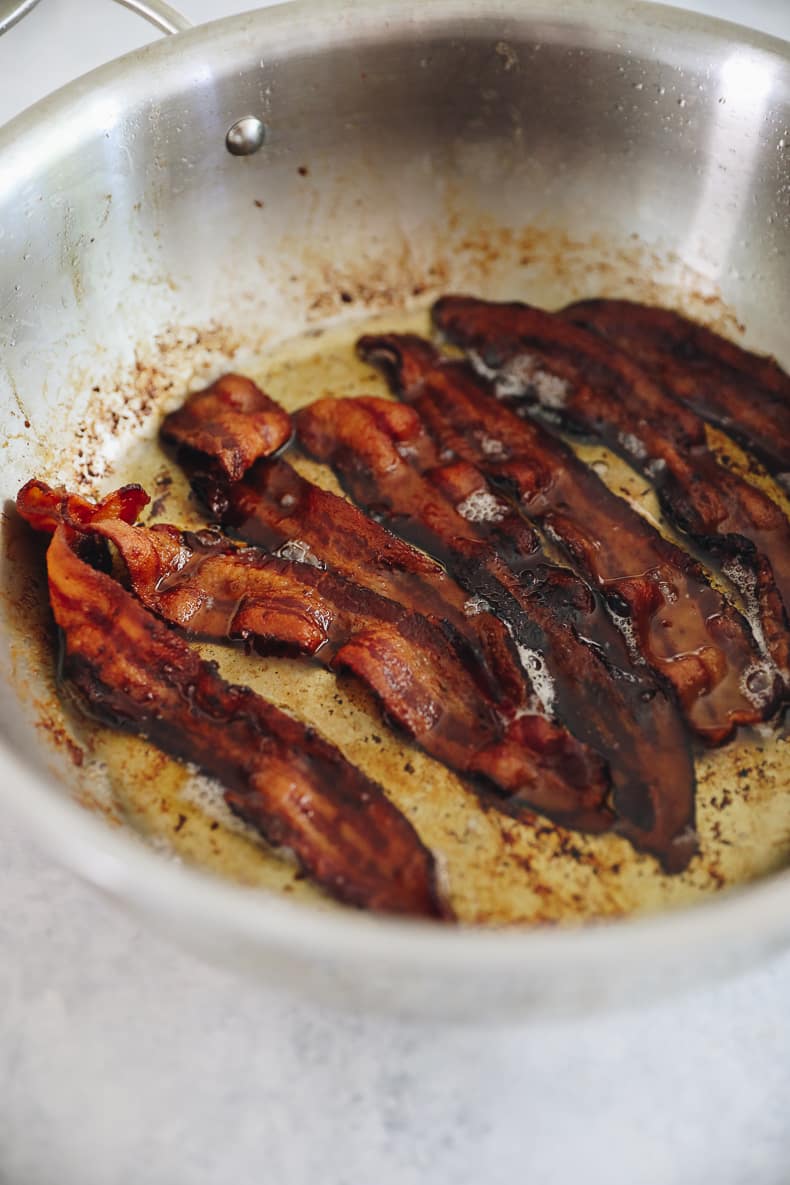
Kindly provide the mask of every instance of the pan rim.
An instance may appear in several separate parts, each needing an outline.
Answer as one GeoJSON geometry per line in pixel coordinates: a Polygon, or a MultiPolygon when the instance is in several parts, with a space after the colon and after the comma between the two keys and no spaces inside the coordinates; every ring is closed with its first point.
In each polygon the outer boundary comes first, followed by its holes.
{"type": "Polygon", "coordinates": [[[790,42],[737,23],[684,10],[656,0],[493,0],[483,14],[474,0],[392,0],[279,0],[269,7],[211,21],[137,49],[101,65],[44,97],[0,128],[0,193],[5,173],[14,179],[14,170],[36,157],[36,137],[48,134],[51,118],[74,119],[81,103],[93,100],[102,88],[117,94],[124,75],[129,75],[128,86],[137,81],[141,94],[150,95],[152,71],[164,64],[178,66],[174,74],[188,73],[208,53],[227,52],[231,44],[244,45],[258,26],[269,35],[269,47],[279,39],[286,46],[294,30],[320,24],[324,41],[334,32],[340,44],[346,26],[353,22],[355,35],[380,36],[389,12],[394,17],[408,16],[414,29],[440,25],[461,17],[481,26],[492,19],[534,20],[558,27],[576,23],[595,28],[600,37],[617,26],[623,39],[650,34],[673,38],[682,33],[686,49],[692,49],[691,37],[709,43],[727,42],[778,57],[790,71],[790,42]],[[217,34],[222,33],[223,46],[218,46],[217,34]]]}
{"type": "Polygon", "coordinates": [[[662,943],[700,955],[743,926],[753,943],[758,940],[769,947],[790,932],[790,868],[695,904],[648,915],[632,915],[556,928],[523,925],[504,927],[448,926],[428,921],[368,913],[347,908],[330,910],[235,884],[195,867],[169,862],[134,833],[113,829],[59,791],[55,778],[34,775],[23,760],[6,751],[0,753],[0,797],[29,829],[32,839],[70,869],[116,899],[153,913],[165,905],[177,924],[204,931],[216,927],[223,935],[261,948],[297,948],[333,962],[397,964],[401,970],[467,971],[480,978],[492,978],[540,964],[544,972],[551,963],[556,971],[618,957],[621,963],[654,963],[662,943]]]}

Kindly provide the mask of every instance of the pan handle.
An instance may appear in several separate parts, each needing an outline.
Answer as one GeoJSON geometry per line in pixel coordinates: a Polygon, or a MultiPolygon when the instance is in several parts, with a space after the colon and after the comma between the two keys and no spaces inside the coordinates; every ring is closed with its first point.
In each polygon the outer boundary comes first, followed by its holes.
{"type": "Polygon", "coordinates": [[[39,0],[0,0],[0,36],[6,32],[31,11],[38,4],[39,0]]]}
{"type": "MultiPolygon", "coordinates": [[[[146,19],[164,34],[174,34],[190,29],[193,25],[164,0],[117,0],[115,1],[146,19]]],[[[36,7],[40,0],[0,0],[0,35],[5,33],[36,7]]]]}
{"type": "Polygon", "coordinates": [[[163,0],[115,0],[121,5],[143,17],[165,34],[175,34],[189,29],[193,26],[189,21],[163,0]]]}
{"type": "MultiPolygon", "coordinates": [[[[143,17],[165,34],[177,34],[191,29],[193,24],[163,0],[115,0],[121,5],[143,17]]],[[[245,115],[235,121],[226,131],[225,144],[229,154],[236,156],[247,156],[259,151],[266,139],[266,128],[262,120],[256,115],[245,115]]],[[[40,0],[0,0],[0,36],[27,14],[38,4],[40,0]]]]}

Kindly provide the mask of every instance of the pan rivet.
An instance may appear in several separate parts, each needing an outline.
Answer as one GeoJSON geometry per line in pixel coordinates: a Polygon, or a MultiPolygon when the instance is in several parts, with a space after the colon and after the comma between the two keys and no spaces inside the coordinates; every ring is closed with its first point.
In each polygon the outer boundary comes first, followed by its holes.
{"type": "Polygon", "coordinates": [[[241,118],[231,125],[226,134],[225,141],[227,149],[232,155],[243,156],[253,154],[263,145],[266,137],[266,130],[262,121],[255,116],[249,115],[241,118]]]}

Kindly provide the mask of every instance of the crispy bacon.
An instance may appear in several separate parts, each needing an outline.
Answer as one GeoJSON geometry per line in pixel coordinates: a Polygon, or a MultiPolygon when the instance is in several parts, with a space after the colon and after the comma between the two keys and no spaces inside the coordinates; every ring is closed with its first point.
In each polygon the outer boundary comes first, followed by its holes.
{"type": "MultiPolygon", "coordinates": [[[[536,554],[536,536],[517,517],[505,525],[506,510],[490,491],[468,490],[475,471],[443,468],[427,476],[420,469],[430,465],[432,446],[413,410],[381,399],[320,400],[297,414],[298,440],[313,455],[331,464],[355,501],[443,561],[469,592],[483,597],[510,626],[529,664],[546,664],[558,718],[610,761],[616,804],[624,816],[622,828],[637,845],[658,855],[669,871],[685,868],[695,849],[693,830],[693,767],[686,740],[669,701],[655,685],[641,684],[630,670],[614,667],[603,646],[588,645],[583,639],[597,609],[591,594],[571,573],[552,567],[536,554]],[[495,545],[478,527],[486,523],[505,527],[495,545]],[[446,495],[451,491],[463,500],[456,506],[446,495]],[[665,778],[672,790],[661,790],[665,778]]],[[[629,666],[620,641],[611,640],[629,666]]]]}
{"type": "Polygon", "coordinates": [[[641,363],[671,394],[707,420],[725,430],[764,463],[770,473],[786,484],[790,481],[790,376],[771,358],[751,353],[707,328],[669,309],[650,307],[625,300],[598,300],[581,301],[564,309],[561,315],[602,335],[641,363]]]}
{"type": "MultiPolygon", "coordinates": [[[[438,917],[450,915],[438,894],[433,857],[404,816],[390,803],[382,789],[345,760],[339,750],[247,688],[231,685],[221,678],[214,664],[204,662],[188,645],[138,603],[115,579],[85,562],[78,553],[84,522],[77,531],[68,516],[55,529],[47,554],[50,597],[55,619],[62,632],[63,670],[87,711],[106,724],[144,735],[173,756],[194,763],[224,784],[227,804],[274,845],[291,848],[310,877],[340,901],[375,910],[438,917]]],[[[39,529],[52,527],[41,514],[42,489],[23,488],[17,501],[20,512],[39,529]]]]}
{"type": "Polygon", "coordinates": [[[227,480],[239,480],[257,458],[273,454],[287,443],[292,433],[291,420],[287,413],[265,394],[249,379],[236,374],[226,374],[206,388],[190,395],[183,405],[164,419],[161,429],[162,439],[180,450],[190,450],[203,456],[208,456],[227,480]]]}
{"type": "MultiPolygon", "coordinates": [[[[751,354],[675,313],[619,301],[590,301],[566,308],[561,316],[606,338],[641,364],[671,396],[688,406],[690,412],[720,425],[764,461],[768,445],[774,450],[769,468],[776,476],[790,479],[790,378],[770,359],[751,354]]],[[[660,425],[669,450],[666,472],[674,482],[665,495],[675,522],[722,563],[723,570],[741,591],[762,628],[768,650],[786,681],[790,678],[790,524],[777,503],[751,483],[720,465],[707,446],[703,422],[697,419],[692,478],[683,462],[684,441],[676,439],[670,422],[660,425]]]]}
{"type": "MultiPolygon", "coordinates": [[[[790,525],[778,506],[760,490],[719,464],[707,446],[704,423],[697,414],[667,393],[637,363],[601,337],[558,315],[517,303],[500,305],[463,297],[445,297],[433,309],[436,325],[449,340],[474,350],[483,368],[500,376],[499,393],[517,401],[526,399],[569,428],[598,436],[654,483],[667,518],[717,562],[754,608],[767,652],[790,687],[790,630],[787,611],[790,604],[790,525]]],[[[765,700],[767,678],[761,675],[760,698],[765,700]]]]}
{"type": "Polygon", "coordinates": [[[489,614],[479,613],[469,622],[463,592],[446,575],[442,568],[371,522],[345,501],[306,482],[285,462],[251,471],[243,484],[238,480],[255,459],[272,456],[292,434],[290,416],[248,380],[229,374],[206,390],[190,396],[181,409],[164,419],[162,440],[176,447],[178,456],[203,500],[226,525],[237,526],[242,537],[269,548],[280,548],[288,556],[310,556],[313,545],[335,570],[359,583],[363,575],[365,587],[448,623],[455,629],[458,642],[465,637],[476,656],[473,666],[485,692],[515,711],[524,706],[528,690],[514,649],[502,624],[489,614]]]}
{"type": "Polygon", "coordinates": [[[608,824],[607,812],[597,810],[608,789],[600,761],[560,728],[534,713],[507,723],[480,691],[450,640],[424,617],[313,565],[280,559],[251,548],[240,549],[218,534],[183,532],[172,526],[134,527],[114,513],[124,491],[85,513],[86,502],[38,483],[27,487],[25,505],[51,503],[53,519],[90,521],[86,529],[114,544],[123,559],[132,588],[146,607],[168,622],[204,637],[251,639],[262,652],[284,649],[314,656],[328,669],[349,669],[376,695],[388,717],[432,755],[463,774],[484,777],[506,801],[508,813],[517,814],[528,804],[560,818],[590,808],[590,828],[608,824]]]}
{"type": "MultiPolygon", "coordinates": [[[[612,494],[594,472],[577,459],[572,450],[534,421],[521,419],[494,398],[491,386],[462,361],[443,359],[428,342],[407,334],[362,339],[359,352],[385,370],[396,393],[414,406],[441,453],[474,463],[503,488],[515,495],[523,512],[564,548],[582,574],[593,582],[621,615],[625,611],[640,652],[654,670],[673,684],[689,724],[708,743],[724,742],[738,724],[757,723],[775,708],[776,680],[765,673],[741,617],[712,589],[696,561],[666,540],[622,499],[612,494]],[[760,688],[768,694],[760,701],[760,688]]],[[[505,547],[513,529],[499,530],[505,547]]]]}

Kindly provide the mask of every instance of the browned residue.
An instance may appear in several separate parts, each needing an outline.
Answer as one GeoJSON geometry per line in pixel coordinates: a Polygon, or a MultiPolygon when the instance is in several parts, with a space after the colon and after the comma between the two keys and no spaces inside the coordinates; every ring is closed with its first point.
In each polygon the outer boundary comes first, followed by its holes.
{"type": "Polygon", "coordinates": [[[81,767],[85,760],[85,750],[73,738],[67,730],[60,714],[56,714],[58,708],[41,700],[36,700],[35,705],[38,715],[36,726],[56,747],[64,751],[74,766],[81,767]]]}

